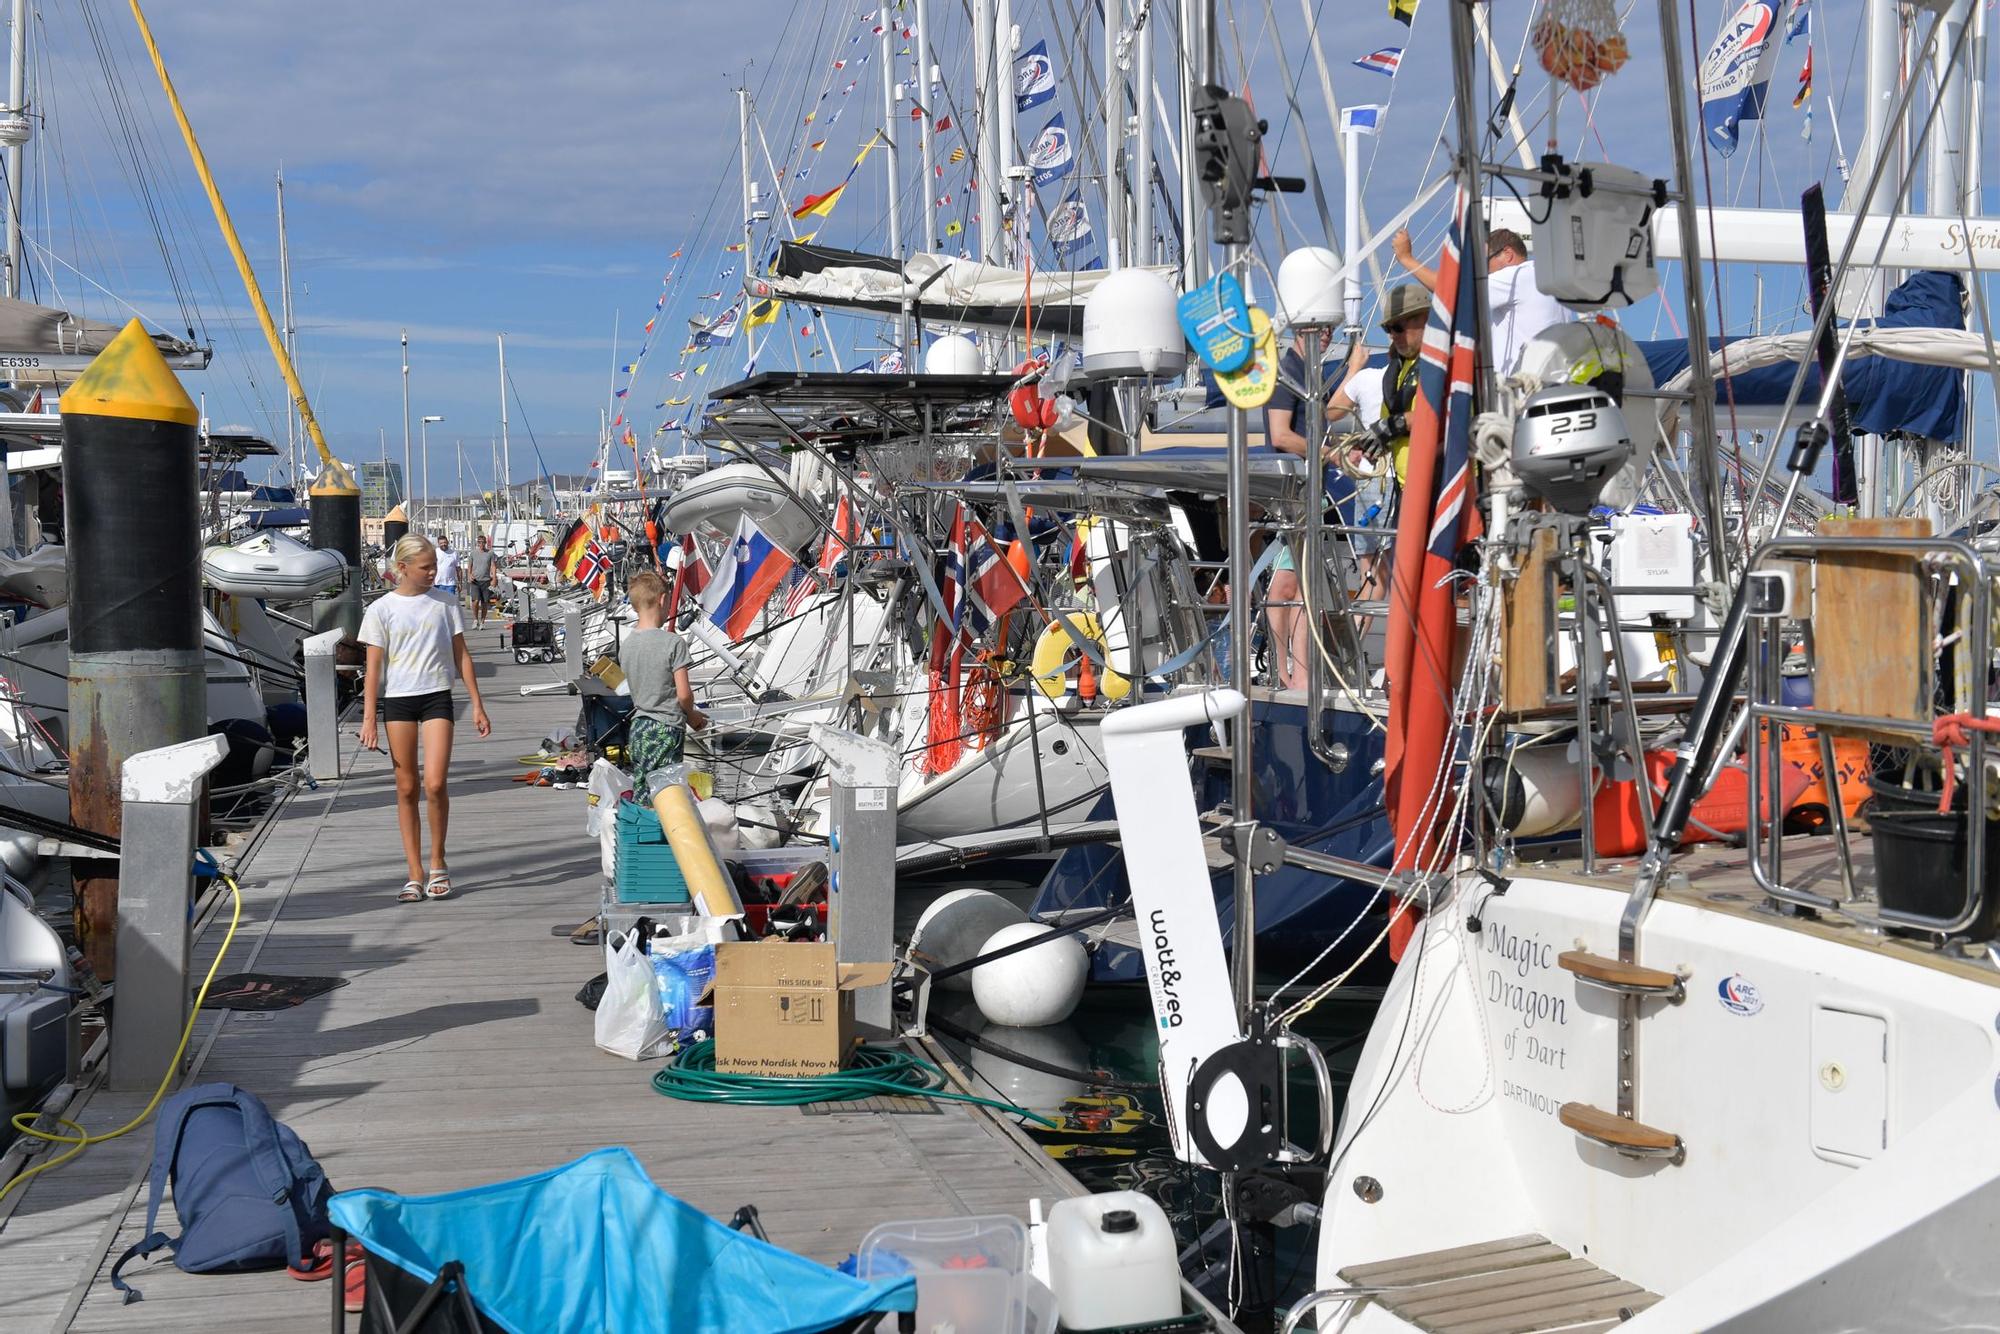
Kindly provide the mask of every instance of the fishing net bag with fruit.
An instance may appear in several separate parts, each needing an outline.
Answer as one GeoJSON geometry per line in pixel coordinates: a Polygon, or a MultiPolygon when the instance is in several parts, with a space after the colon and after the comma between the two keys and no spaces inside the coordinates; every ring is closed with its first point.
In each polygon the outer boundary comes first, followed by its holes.
{"type": "Polygon", "coordinates": [[[1612,0],[1548,0],[1531,36],[1543,71],[1580,92],[1594,89],[1604,78],[1620,69],[1630,57],[1612,0]]]}

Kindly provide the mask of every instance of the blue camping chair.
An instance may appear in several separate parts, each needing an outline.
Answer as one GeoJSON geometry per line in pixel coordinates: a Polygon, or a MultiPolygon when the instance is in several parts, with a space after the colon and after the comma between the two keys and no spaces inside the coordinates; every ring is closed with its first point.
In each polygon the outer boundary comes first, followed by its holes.
{"type": "MultiPolygon", "coordinates": [[[[597,1150],[561,1167],[516,1180],[434,1196],[406,1197],[379,1190],[342,1191],[331,1199],[335,1255],[342,1255],[349,1234],[366,1249],[368,1294],[362,1329],[403,1334],[477,1333],[540,1334],[655,1331],[796,1334],[869,1329],[888,1312],[914,1313],[917,1297],[914,1277],[869,1281],[849,1277],[715,1221],[653,1184],[629,1149],[597,1150]]],[[[336,1332],[344,1329],[339,1280],[332,1300],[336,1332]]],[[[754,1212],[743,1210],[737,1220],[755,1229],[754,1212]]]]}

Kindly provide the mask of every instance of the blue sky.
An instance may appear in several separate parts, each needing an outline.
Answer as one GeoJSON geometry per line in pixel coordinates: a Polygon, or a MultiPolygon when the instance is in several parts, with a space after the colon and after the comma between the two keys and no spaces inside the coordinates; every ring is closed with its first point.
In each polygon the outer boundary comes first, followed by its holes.
{"type": "MultiPolygon", "coordinates": [[[[377,456],[379,428],[398,457],[403,433],[397,333],[411,332],[412,416],[443,415],[431,430],[433,490],[455,488],[459,439],[481,484],[500,415],[494,334],[507,332],[516,478],[535,471],[531,431],[549,468],[576,471],[588,460],[616,370],[651,345],[626,407],[642,444],[671,412],[653,404],[736,377],[742,348],[680,360],[687,315],[721,307],[698,296],[740,288],[744,257],[722,248],[738,237],[735,86],[746,81],[758,100],[760,129],[791,197],[833,185],[883,118],[874,26],[861,17],[878,3],[693,5],[644,0],[560,4],[457,0],[319,7],[271,0],[233,0],[225,5],[154,4],[151,21],[269,296],[277,298],[273,175],[284,164],[303,376],[336,451],[351,462],[377,456]],[[665,293],[656,335],[639,331],[665,293]],[[709,368],[670,388],[668,373],[709,368]]],[[[167,329],[193,322],[217,347],[217,367],[188,381],[208,398],[212,419],[282,434],[282,392],[125,11],[117,0],[61,0],[36,26],[37,109],[48,118],[28,175],[34,297],[100,318],[137,310],[167,329]],[[155,220],[174,262],[163,264],[155,220]]],[[[1312,0],[1338,100],[1390,102],[1366,175],[1369,213],[1384,218],[1447,159],[1434,149],[1447,113],[1446,5],[1428,0],[1411,31],[1390,22],[1380,0],[1312,0]],[[1407,48],[1394,84],[1348,62],[1386,44],[1407,48]]],[[[1718,199],[1789,207],[1810,179],[1834,180],[1835,122],[1851,155],[1859,141],[1857,0],[1816,0],[1818,103],[1810,144],[1790,103],[1803,43],[1779,55],[1767,138],[1750,137],[1733,160],[1710,159],[1718,199]]],[[[1223,45],[1232,84],[1245,68],[1261,114],[1271,120],[1273,169],[1302,175],[1310,142],[1338,220],[1338,166],[1298,4],[1239,4],[1223,45]]],[[[1640,3],[1627,27],[1634,59],[1587,107],[1572,97],[1560,114],[1562,149],[1666,173],[1654,7],[1640,3]]],[[[1016,1],[1024,46],[1046,39],[1064,85],[1057,102],[1022,115],[1024,139],[1058,111],[1080,141],[1075,184],[1098,171],[1080,65],[1099,62],[1089,5],[1016,1]]],[[[870,157],[818,239],[861,248],[883,248],[886,153],[870,157]]],[[[928,109],[946,115],[969,95],[970,58],[961,9],[938,0],[933,43],[944,79],[928,109]]],[[[808,362],[800,312],[775,331],[765,365],[808,362]]],[[[1756,284],[1744,270],[1726,275],[1723,311],[1736,328],[1748,322],[1756,284]]],[[[1282,205],[1288,243],[1320,239],[1310,198],[1282,205]]],[[[1495,4],[1499,42],[1511,63],[1529,5],[1495,4]]],[[[915,150],[903,111],[906,233],[918,231],[915,150]]],[[[835,320],[838,361],[866,358],[873,331],[835,320]]],[[[968,218],[963,166],[927,184],[954,201],[940,216],[968,218]]],[[[1765,284],[1767,316],[1797,304],[1797,276],[1786,272],[1765,284]]],[[[1657,302],[1628,319],[1639,336],[1672,332],[1657,302]]],[[[1522,105],[1536,122],[1545,85],[1528,54],[1522,105]]],[[[1168,79],[1171,5],[1156,3],[1161,76],[1168,79]]],[[[1700,0],[1695,18],[1704,46],[1725,12],[1717,0],[1700,0]]],[[[911,11],[890,9],[892,61],[910,71],[896,28],[911,11]]],[[[1265,216],[1263,252],[1275,268],[1278,228],[1265,216]]],[[[1435,237],[1442,210],[1419,217],[1419,238],[1435,237]]]]}

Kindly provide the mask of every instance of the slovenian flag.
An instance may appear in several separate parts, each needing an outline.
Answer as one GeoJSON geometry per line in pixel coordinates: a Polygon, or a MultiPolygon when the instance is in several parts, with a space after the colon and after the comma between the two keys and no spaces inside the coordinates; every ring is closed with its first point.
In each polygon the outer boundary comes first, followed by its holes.
{"type": "Polygon", "coordinates": [[[1393,78],[1398,71],[1402,54],[1402,47],[1383,47],[1351,62],[1357,67],[1393,78]]]}
{"type": "Polygon", "coordinates": [[[726,633],[732,642],[741,640],[753,627],[757,617],[793,565],[791,558],[770,541],[747,514],[741,519],[734,540],[702,596],[702,607],[711,620],[726,633]]]}

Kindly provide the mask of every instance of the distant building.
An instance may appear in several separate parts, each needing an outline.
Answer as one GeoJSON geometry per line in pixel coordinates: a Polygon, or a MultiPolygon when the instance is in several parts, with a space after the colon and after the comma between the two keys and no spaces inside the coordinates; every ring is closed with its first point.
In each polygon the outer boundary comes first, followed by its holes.
{"type": "Polygon", "coordinates": [[[402,466],[395,461],[365,461],[362,465],[361,485],[363,518],[377,520],[377,527],[389,510],[406,499],[402,466]]]}

